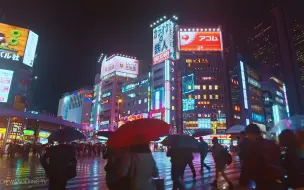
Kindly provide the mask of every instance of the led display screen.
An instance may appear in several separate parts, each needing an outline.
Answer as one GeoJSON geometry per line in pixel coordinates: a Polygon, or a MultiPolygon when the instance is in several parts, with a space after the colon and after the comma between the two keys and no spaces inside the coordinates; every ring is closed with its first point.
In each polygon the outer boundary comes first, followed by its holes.
{"type": "Polygon", "coordinates": [[[153,65],[155,65],[164,61],[168,59],[173,59],[175,58],[174,33],[175,23],[170,20],[168,20],[160,25],[153,29],[153,65]]]}
{"type": "Polygon", "coordinates": [[[194,110],[195,108],[195,100],[193,99],[185,99],[181,100],[183,101],[183,111],[185,111],[194,110]]]}
{"type": "Polygon", "coordinates": [[[6,103],[8,98],[9,93],[12,80],[13,76],[13,71],[6,70],[0,69],[0,102],[2,102],[6,103]]]}
{"type": "Polygon", "coordinates": [[[194,74],[190,74],[190,75],[182,77],[182,93],[184,94],[189,93],[193,91],[194,91],[194,74]]]}
{"type": "Polygon", "coordinates": [[[180,50],[183,51],[222,51],[221,33],[220,31],[208,32],[197,32],[193,31],[191,32],[181,31],[180,34],[180,50]]]}
{"type": "Polygon", "coordinates": [[[36,50],[38,42],[38,35],[31,31],[29,31],[29,33],[27,43],[25,50],[25,52],[23,62],[24,64],[29,66],[32,67],[35,58],[36,50]]]}
{"type": "Polygon", "coordinates": [[[138,68],[139,64],[138,60],[130,58],[119,56],[115,56],[107,60],[102,63],[101,76],[102,77],[103,77],[112,73],[115,72],[129,74],[137,75],[138,73],[138,68]]]}
{"type": "Polygon", "coordinates": [[[26,29],[6,24],[0,23],[0,59],[5,59],[15,61],[21,61],[25,64],[31,67],[33,66],[33,62],[35,57],[36,48],[38,43],[38,35],[33,32],[26,29]]]}

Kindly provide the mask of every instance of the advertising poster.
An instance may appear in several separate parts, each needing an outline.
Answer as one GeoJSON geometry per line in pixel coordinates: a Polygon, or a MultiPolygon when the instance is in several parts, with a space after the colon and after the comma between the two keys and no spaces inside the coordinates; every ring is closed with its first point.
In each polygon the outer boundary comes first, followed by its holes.
{"type": "Polygon", "coordinates": [[[155,65],[164,61],[168,59],[174,59],[175,57],[174,38],[174,30],[175,24],[170,19],[162,24],[153,29],[153,65],[155,65]]]}
{"type": "Polygon", "coordinates": [[[13,71],[6,70],[0,69],[0,102],[6,103],[8,98],[10,88],[12,80],[13,75],[13,71]]]}
{"type": "Polygon", "coordinates": [[[119,72],[124,73],[137,75],[138,73],[139,61],[135,59],[119,56],[114,56],[114,57],[108,60],[103,62],[102,67],[102,71],[101,76],[103,77],[112,73],[113,72],[119,72]]]}
{"type": "Polygon", "coordinates": [[[29,31],[28,39],[25,51],[23,62],[24,64],[29,66],[32,67],[34,62],[36,51],[37,46],[38,42],[38,35],[31,31],[29,31]]]}
{"type": "Polygon", "coordinates": [[[181,31],[180,34],[180,51],[222,51],[222,44],[221,33],[220,31],[208,32],[185,32],[181,31]]]}
{"type": "Polygon", "coordinates": [[[4,59],[16,61],[21,61],[24,54],[25,48],[27,43],[28,35],[29,31],[26,29],[1,23],[0,24],[0,59],[4,59]]]}

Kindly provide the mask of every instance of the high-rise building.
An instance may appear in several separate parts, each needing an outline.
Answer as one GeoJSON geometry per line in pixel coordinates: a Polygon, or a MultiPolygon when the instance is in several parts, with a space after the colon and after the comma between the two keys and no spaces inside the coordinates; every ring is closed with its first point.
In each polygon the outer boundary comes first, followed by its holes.
{"type": "Polygon", "coordinates": [[[228,74],[223,55],[222,32],[220,28],[179,28],[180,48],[179,70],[181,71],[181,77],[182,117],[184,133],[191,134],[200,129],[213,129],[214,133],[217,134],[224,133],[227,128],[227,96],[229,92],[228,87],[228,74]]]}
{"type": "Polygon", "coordinates": [[[123,84],[122,87],[122,97],[119,109],[119,127],[128,121],[130,121],[142,118],[148,118],[151,108],[151,72],[149,72],[138,76],[137,78],[123,84]]]}
{"type": "Polygon", "coordinates": [[[100,80],[100,74],[97,74],[95,77],[95,79],[93,89],[92,109],[91,114],[90,125],[95,129],[93,130],[97,130],[99,129],[100,113],[101,105],[99,103],[101,99],[101,95],[100,80]]]}
{"type": "Polygon", "coordinates": [[[262,82],[263,93],[264,109],[265,119],[266,129],[268,130],[272,128],[277,122],[288,117],[289,117],[289,112],[288,101],[286,95],[286,93],[285,84],[280,80],[276,77],[272,77],[262,82]]]}
{"type": "Polygon", "coordinates": [[[90,131],[92,130],[90,126],[91,111],[92,107],[93,91],[90,89],[86,88],[82,88],[82,89],[77,90],[70,93],[65,93],[59,101],[57,116],[65,120],[76,123],[80,124],[83,126],[83,130],[90,131]]]}
{"type": "Polygon", "coordinates": [[[257,124],[261,129],[262,131],[266,131],[265,121],[264,116],[264,108],[262,92],[261,77],[258,73],[254,68],[250,66],[249,61],[238,55],[238,64],[231,70],[230,75],[231,96],[232,104],[232,112],[233,116],[232,123],[234,125],[239,124],[245,126],[251,123],[257,124]]]}
{"type": "Polygon", "coordinates": [[[177,50],[178,43],[177,42],[178,26],[176,23],[177,17],[173,16],[172,18],[163,17],[150,26],[153,27],[153,51],[152,56],[153,60],[152,67],[152,98],[151,113],[151,117],[163,119],[166,122],[171,125],[171,132],[174,133],[178,132],[182,132],[182,125],[180,121],[179,122],[180,117],[176,114],[178,97],[177,88],[178,78],[177,80],[176,60],[178,59],[177,50]]]}
{"type": "Polygon", "coordinates": [[[304,37],[303,32],[303,27],[298,23],[292,22],[290,18],[282,8],[276,7],[272,9],[271,14],[268,19],[254,27],[247,30],[246,34],[250,35],[247,45],[249,52],[252,52],[252,56],[261,63],[271,65],[272,69],[272,74],[281,78],[286,85],[287,94],[290,100],[289,102],[290,112],[291,115],[300,114],[304,113],[304,76],[303,55],[303,51],[304,44],[303,39],[304,37]]]}
{"type": "Polygon", "coordinates": [[[122,101],[122,89],[123,83],[127,82],[137,77],[138,73],[139,62],[136,58],[129,56],[119,54],[115,54],[107,58],[108,57],[104,57],[101,66],[101,70],[99,87],[96,87],[96,89],[100,90],[99,96],[95,102],[100,106],[97,116],[99,116],[99,122],[97,125],[95,122],[95,130],[114,130],[118,128],[119,116],[119,112],[122,101]]]}

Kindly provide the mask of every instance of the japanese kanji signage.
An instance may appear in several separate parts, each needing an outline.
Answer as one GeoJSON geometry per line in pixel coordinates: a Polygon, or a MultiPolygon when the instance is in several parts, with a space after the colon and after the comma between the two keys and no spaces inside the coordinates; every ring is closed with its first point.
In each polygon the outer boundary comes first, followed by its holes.
{"type": "Polygon", "coordinates": [[[27,29],[1,23],[0,24],[0,59],[5,59],[19,62],[19,61],[31,67],[33,66],[33,63],[35,55],[37,45],[38,41],[38,35],[27,29]]]}
{"type": "Polygon", "coordinates": [[[180,51],[222,51],[222,44],[221,33],[220,31],[208,32],[185,32],[181,31],[180,34],[180,51]]]}
{"type": "Polygon", "coordinates": [[[139,61],[135,59],[119,56],[115,56],[111,58],[102,63],[101,77],[103,77],[113,72],[118,72],[136,75],[138,74],[139,61]]]}
{"type": "Polygon", "coordinates": [[[13,76],[13,73],[15,72],[8,70],[0,69],[0,102],[2,102],[6,103],[8,98],[9,93],[12,80],[13,76]]]}
{"type": "Polygon", "coordinates": [[[164,61],[165,60],[172,58],[173,59],[175,58],[174,33],[175,24],[170,20],[168,20],[162,24],[157,27],[153,29],[153,65],[155,65],[164,61]]]}
{"type": "Polygon", "coordinates": [[[186,59],[186,63],[190,64],[195,63],[203,63],[204,64],[205,63],[209,63],[208,59],[204,58],[198,58],[196,59],[186,59]]]}

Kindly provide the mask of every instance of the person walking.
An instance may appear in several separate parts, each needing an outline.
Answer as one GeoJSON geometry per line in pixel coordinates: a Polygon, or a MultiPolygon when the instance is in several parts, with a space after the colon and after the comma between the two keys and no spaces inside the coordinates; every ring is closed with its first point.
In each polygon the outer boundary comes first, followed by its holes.
{"type": "Polygon", "coordinates": [[[64,190],[68,180],[72,178],[76,177],[76,164],[77,162],[74,148],[71,145],[67,144],[63,144],[63,142],[59,142],[59,145],[50,147],[49,146],[46,150],[46,154],[41,157],[40,161],[46,172],[46,174],[49,180],[49,190],[64,190]]]}
{"type": "Polygon", "coordinates": [[[171,158],[171,178],[173,182],[173,186],[172,190],[183,189],[184,189],[183,185],[181,184],[180,179],[182,176],[184,167],[186,162],[184,157],[182,156],[183,154],[182,150],[178,148],[174,147],[168,147],[167,156],[171,158]]]}
{"type": "Polygon", "coordinates": [[[294,188],[299,188],[303,186],[303,180],[302,180],[304,176],[303,175],[301,179],[301,172],[303,172],[304,171],[301,167],[301,157],[299,154],[300,143],[297,140],[297,136],[290,130],[286,129],[284,130],[283,130],[279,136],[279,142],[281,147],[284,148],[284,153],[283,153],[281,161],[282,161],[282,165],[286,172],[286,178],[284,178],[284,184],[286,188],[286,189],[291,188],[296,189],[294,188]]]}
{"type": "Polygon", "coordinates": [[[186,147],[183,151],[183,155],[185,158],[185,164],[182,171],[181,177],[184,178],[184,172],[188,164],[191,170],[193,175],[193,179],[197,178],[196,177],[196,173],[193,163],[193,158],[194,160],[193,154],[191,149],[187,148],[186,147]]]}
{"type": "Polygon", "coordinates": [[[212,139],[213,146],[212,149],[212,154],[215,164],[216,172],[216,176],[215,180],[211,183],[211,186],[217,188],[217,180],[219,177],[219,173],[221,173],[221,174],[225,180],[229,185],[229,190],[231,190],[233,189],[233,185],[231,181],[225,173],[225,169],[227,162],[226,158],[225,160],[225,155],[226,151],[224,147],[220,144],[219,144],[217,136],[212,139]]]}
{"type": "Polygon", "coordinates": [[[239,183],[243,188],[247,188],[252,180],[254,181],[257,190],[262,190],[277,189],[277,179],[282,177],[280,171],[281,171],[280,154],[280,149],[273,140],[269,140],[263,139],[260,128],[255,124],[250,124],[245,128],[245,132],[247,135],[247,141],[243,140],[243,145],[240,149],[240,158],[242,159],[240,177],[239,183]]]}
{"type": "Polygon", "coordinates": [[[211,169],[209,165],[208,167],[207,163],[206,165],[204,161],[208,153],[208,144],[204,141],[202,137],[199,138],[200,141],[197,148],[198,148],[198,150],[200,154],[201,170],[201,172],[203,172],[203,168],[206,167],[208,171],[209,170],[210,171],[211,169]]]}
{"type": "MultiPolygon", "coordinates": [[[[158,170],[155,161],[153,157],[149,146],[149,142],[145,142],[145,140],[140,137],[139,137],[137,138],[136,139],[136,143],[133,144],[139,144],[130,147],[130,151],[126,154],[124,156],[122,163],[121,171],[122,177],[121,179],[126,179],[124,178],[128,176],[128,177],[130,181],[130,190],[156,190],[156,188],[153,182],[152,178],[154,177],[158,177],[158,170]]],[[[126,189],[128,188],[124,188],[122,189],[126,189]]],[[[125,186],[120,186],[123,187],[125,186]]]]}

